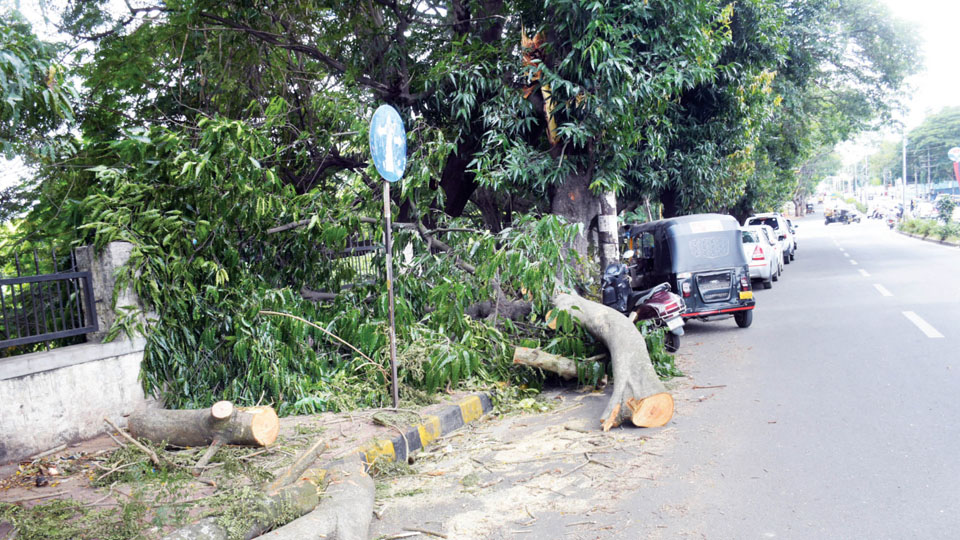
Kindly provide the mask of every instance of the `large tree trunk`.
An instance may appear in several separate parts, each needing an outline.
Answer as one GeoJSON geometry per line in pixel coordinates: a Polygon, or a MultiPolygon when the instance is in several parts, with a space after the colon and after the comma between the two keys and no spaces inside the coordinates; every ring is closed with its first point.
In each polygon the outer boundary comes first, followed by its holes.
{"type": "Polygon", "coordinates": [[[600,260],[600,268],[601,274],[609,264],[619,261],[619,257],[617,207],[617,201],[615,191],[606,191],[599,200],[598,233],[598,237],[600,260]]]}
{"type": "Polygon", "coordinates": [[[587,235],[590,223],[598,216],[600,208],[599,198],[592,193],[589,188],[591,177],[590,173],[581,173],[569,175],[563,183],[553,188],[551,194],[551,213],[564,217],[569,223],[578,223],[582,224],[582,230],[573,241],[573,248],[580,254],[584,261],[588,261],[588,242],[587,235]]]}
{"type": "Polygon", "coordinates": [[[604,432],[628,419],[637,427],[658,427],[666,424],[672,417],[674,406],[673,397],[668,394],[653,367],[647,352],[644,338],[630,319],[613,309],[585,299],[574,293],[557,293],[552,299],[557,308],[565,310],[581,324],[596,338],[605,344],[610,354],[614,380],[613,392],[601,419],[604,432]]]}
{"type": "Polygon", "coordinates": [[[276,440],[279,428],[279,420],[273,408],[267,407],[234,408],[230,402],[221,401],[209,409],[191,410],[141,409],[132,414],[128,420],[128,430],[136,437],[147,439],[155,443],[165,443],[178,446],[206,446],[217,440],[224,444],[255,446],[268,446],[276,440]]]}
{"type": "Polygon", "coordinates": [[[669,187],[660,193],[660,199],[662,206],[663,218],[671,218],[679,215],[680,209],[679,193],[676,187],[669,187]]]}
{"type": "Polygon", "coordinates": [[[452,217],[460,217],[478,185],[475,181],[475,174],[467,170],[468,165],[473,158],[473,153],[478,150],[478,145],[469,133],[458,147],[456,152],[449,154],[441,175],[440,186],[444,194],[444,213],[452,217]]]}

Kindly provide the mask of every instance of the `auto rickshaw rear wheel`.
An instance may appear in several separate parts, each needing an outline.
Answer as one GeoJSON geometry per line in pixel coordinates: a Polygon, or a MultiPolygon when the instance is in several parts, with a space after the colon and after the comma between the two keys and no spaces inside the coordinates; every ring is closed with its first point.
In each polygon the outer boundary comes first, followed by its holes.
{"type": "Polygon", "coordinates": [[[745,328],[749,327],[752,323],[753,315],[753,310],[746,310],[734,314],[735,321],[740,328],[745,328]]]}

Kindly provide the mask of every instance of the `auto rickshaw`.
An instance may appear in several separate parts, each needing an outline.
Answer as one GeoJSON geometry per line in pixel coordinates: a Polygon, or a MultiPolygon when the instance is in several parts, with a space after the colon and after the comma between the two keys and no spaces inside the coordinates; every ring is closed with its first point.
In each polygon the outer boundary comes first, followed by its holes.
{"type": "Polygon", "coordinates": [[[854,222],[859,223],[860,221],[859,214],[856,213],[844,208],[840,208],[836,209],[832,209],[825,211],[825,225],[829,225],[831,223],[838,223],[849,224],[854,222]]]}
{"type": "Polygon", "coordinates": [[[669,283],[676,294],[682,296],[686,307],[684,319],[696,318],[704,321],[732,316],[742,329],[751,326],[755,304],[747,262],[741,245],[742,241],[739,223],[730,215],[710,214],[697,214],[628,226],[625,232],[631,249],[635,250],[635,275],[630,285],[637,289],[645,289],[663,282],[669,283]]]}

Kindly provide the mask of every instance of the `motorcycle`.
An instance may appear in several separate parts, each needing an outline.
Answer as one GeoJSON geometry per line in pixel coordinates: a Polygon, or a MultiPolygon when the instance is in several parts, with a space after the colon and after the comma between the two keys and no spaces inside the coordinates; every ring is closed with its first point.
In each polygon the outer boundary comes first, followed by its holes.
{"type": "MultiPolygon", "coordinates": [[[[633,290],[630,284],[631,280],[628,266],[622,263],[612,263],[606,267],[602,280],[602,303],[636,320],[651,320],[655,327],[666,327],[664,348],[669,352],[676,352],[680,345],[680,338],[684,333],[684,321],[682,315],[685,309],[683,299],[672,291],[669,283],[662,283],[647,290],[633,290]]],[[[624,253],[624,259],[630,259],[633,254],[631,250],[624,253]]]]}
{"type": "Polygon", "coordinates": [[[891,230],[895,227],[896,223],[896,219],[891,216],[886,218],[886,223],[891,230]]]}

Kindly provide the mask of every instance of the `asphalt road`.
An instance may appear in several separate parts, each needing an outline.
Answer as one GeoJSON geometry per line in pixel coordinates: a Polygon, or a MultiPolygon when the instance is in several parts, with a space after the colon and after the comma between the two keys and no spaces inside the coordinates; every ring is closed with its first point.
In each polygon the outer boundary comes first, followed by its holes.
{"type": "Polygon", "coordinates": [[[547,394],[557,405],[551,412],[492,417],[463,429],[419,456],[411,474],[379,480],[377,517],[371,527],[371,538],[400,538],[419,527],[460,539],[766,539],[950,539],[960,537],[960,337],[960,250],[905,237],[887,229],[883,222],[824,226],[820,213],[800,221],[799,252],[772,290],[758,290],[753,326],[740,330],[733,321],[689,322],[677,361],[688,376],[667,383],[677,402],[673,421],[662,429],[619,428],[604,434],[597,429],[607,395],[565,388],[547,394]]]}
{"type": "Polygon", "coordinates": [[[727,321],[689,325],[683,348],[683,365],[697,386],[726,385],[700,391],[703,402],[679,409],[674,421],[677,442],[670,455],[669,468],[656,490],[635,492],[621,508],[634,516],[621,538],[682,537],[733,539],[764,538],[870,539],[953,538],[960,536],[960,346],[960,250],[907,238],[870,219],[861,224],[825,226],[818,214],[801,221],[798,256],[771,291],[759,291],[753,326],[744,330],[727,321]]]}

